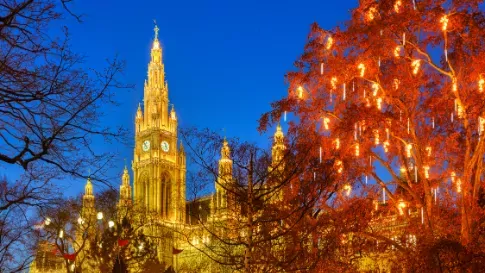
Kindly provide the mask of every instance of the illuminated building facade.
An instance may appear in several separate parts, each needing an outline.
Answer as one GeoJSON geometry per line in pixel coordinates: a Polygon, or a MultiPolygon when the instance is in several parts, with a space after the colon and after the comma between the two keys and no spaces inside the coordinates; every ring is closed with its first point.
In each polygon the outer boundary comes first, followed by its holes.
{"type": "MultiPolygon", "coordinates": [[[[224,139],[221,149],[215,192],[190,202],[186,201],[186,157],[183,145],[178,140],[177,132],[178,126],[176,113],[174,107],[169,105],[168,84],[165,78],[165,70],[162,51],[158,37],[158,28],[155,26],[155,36],[151,50],[151,58],[148,67],[148,76],[144,84],[144,105],[139,105],[135,117],[135,138],[134,155],[132,163],[133,188],[127,167],[122,173],[118,209],[119,220],[128,215],[133,222],[142,217],[150,217],[152,224],[144,228],[144,233],[156,239],[158,259],[167,267],[172,267],[178,272],[230,272],[228,268],[216,264],[193,246],[211,244],[211,236],[200,223],[229,222],[231,218],[230,213],[236,212],[237,201],[227,190],[233,182],[233,163],[228,142],[224,139]],[[129,212],[135,208],[145,210],[139,215],[129,212]]],[[[281,172],[285,169],[283,159],[286,148],[282,128],[278,124],[274,137],[272,149],[272,163],[269,172],[281,172]]],[[[62,264],[62,257],[51,257],[54,262],[48,263],[40,251],[32,266],[31,273],[57,273],[56,268],[62,264]]],[[[83,198],[83,206],[82,215],[83,219],[95,219],[96,215],[92,185],[88,179],[83,198]]],[[[284,192],[280,190],[271,195],[270,202],[275,203],[283,202],[284,192]]],[[[83,272],[97,272],[89,262],[82,262],[83,272]]],[[[77,259],[84,258],[82,251],[77,259]]],[[[130,272],[135,272],[138,268],[131,268],[130,272]]],[[[369,267],[370,272],[376,268],[369,267]]]]}

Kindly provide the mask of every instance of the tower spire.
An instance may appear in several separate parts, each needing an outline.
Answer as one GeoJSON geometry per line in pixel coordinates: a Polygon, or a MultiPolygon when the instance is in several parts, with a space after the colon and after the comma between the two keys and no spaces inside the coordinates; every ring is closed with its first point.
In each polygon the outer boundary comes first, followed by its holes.
{"type": "Polygon", "coordinates": [[[82,216],[83,218],[94,217],[95,213],[94,206],[95,208],[93,190],[93,186],[89,175],[85,186],[85,192],[83,196],[82,216]]]}
{"type": "Polygon", "coordinates": [[[157,25],[156,20],[154,20],[155,27],[154,28],[155,36],[155,40],[158,40],[158,33],[159,29],[157,25]]]}
{"type": "Polygon", "coordinates": [[[85,196],[92,196],[93,194],[93,188],[92,183],[90,177],[88,177],[85,187],[85,196]]]}
{"type": "Polygon", "coordinates": [[[284,133],[283,133],[281,125],[278,123],[275,134],[274,135],[274,140],[272,150],[272,159],[273,165],[275,168],[279,164],[281,168],[281,161],[283,158],[285,149],[286,149],[284,142],[284,133]]]}

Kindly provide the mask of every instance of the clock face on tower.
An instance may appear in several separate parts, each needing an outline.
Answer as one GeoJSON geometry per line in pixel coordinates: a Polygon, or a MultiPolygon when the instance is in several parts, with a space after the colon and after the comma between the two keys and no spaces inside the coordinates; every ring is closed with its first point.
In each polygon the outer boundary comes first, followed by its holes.
{"type": "Polygon", "coordinates": [[[149,140],[145,140],[142,145],[143,152],[144,150],[145,152],[149,150],[150,148],[150,142],[149,140]]]}
{"type": "Polygon", "coordinates": [[[161,148],[164,152],[168,152],[169,150],[169,146],[168,142],[164,141],[162,141],[161,144],[161,148]]]}

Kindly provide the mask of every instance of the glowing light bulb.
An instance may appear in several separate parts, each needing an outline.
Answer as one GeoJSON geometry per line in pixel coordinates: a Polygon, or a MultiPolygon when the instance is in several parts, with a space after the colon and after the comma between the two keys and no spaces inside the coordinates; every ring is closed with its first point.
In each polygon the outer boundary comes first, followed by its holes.
{"type": "Polygon", "coordinates": [[[97,214],[97,218],[98,220],[102,220],[103,218],[103,213],[102,212],[98,212],[97,214]]]}
{"type": "Polygon", "coordinates": [[[393,82],[395,90],[398,90],[400,82],[396,77],[393,82]]]}
{"type": "Polygon", "coordinates": [[[426,179],[429,179],[429,171],[430,167],[426,165],[424,167],[423,165],[424,174],[426,179]]]}
{"type": "Polygon", "coordinates": [[[452,171],[450,177],[451,177],[451,181],[454,183],[455,182],[456,174],[454,171],[452,171]]]}
{"type": "Polygon", "coordinates": [[[365,73],[365,65],[362,63],[361,62],[358,66],[358,68],[360,71],[360,77],[364,77],[365,73]]]}
{"type": "Polygon", "coordinates": [[[462,183],[460,178],[459,177],[456,184],[457,188],[457,192],[460,193],[462,189],[461,188],[462,183]]]}
{"type": "Polygon", "coordinates": [[[355,148],[355,156],[359,156],[360,154],[360,148],[358,143],[356,143],[355,148]]]}
{"type": "Polygon", "coordinates": [[[297,90],[298,94],[298,98],[301,99],[303,98],[303,90],[302,86],[298,86],[297,90]]]}
{"type": "Polygon", "coordinates": [[[409,159],[411,156],[412,144],[407,144],[406,147],[406,155],[409,159]]]}
{"type": "Polygon", "coordinates": [[[455,93],[457,90],[457,84],[455,81],[452,86],[452,89],[455,93]]]}
{"type": "Polygon", "coordinates": [[[45,226],[49,226],[51,222],[51,219],[47,217],[48,218],[45,218],[44,224],[45,226]]]}
{"type": "Polygon", "coordinates": [[[62,239],[64,236],[64,232],[62,228],[59,232],[59,233],[58,237],[62,239]]]}
{"type": "Polygon", "coordinates": [[[396,57],[400,57],[401,53],[401,46],[397,46],[394,50],[394,56],[396,57]]]}
{"type": "Polygon", "coordinates": [[[385,129],[386,133],[386,139],[389,140],[390,138],[390,132],[389,128],[387,128],[385,129]]]}
{"type": "Polygon", "coordinates": [[[326,118],[323,118],[323,121],[325,130],[328,130],[329,129],[329,125],[330,119],[328,117],[324,117],[326,118]]]}
{"type": "Polygon", "coordinates": [[[387,152],[389,151],[389,147],[390,145],[389,140],[388,142],[387,140],[383,142],[383,144],[384,152],[388,153],[387,152]]]}
{"type": "Polygon", "coordinates": [[[339,173],[342,173],[343,169],[342,161],[340,160],[336,160],[335,165],[337,169],[338,174],[339,173]]]}
{"type": "Polygon", "coordinates": [[[334,42],[332,37],[330,35],[327,40],[326,47],[327,50],[330,50],[332,48],[333,42],[334,42]]]}
{"type": "Polygon", "coordinates": [[[449,20],[447,16],[448,15],[444,15],[440,20],[440,21],[442,25],[442,30],[445,31],[447,30],[447,28],[449,20]]]}
{"type": "Polygon", "coordinates": [[[419,71],[421,60],[413,60],[411,65],[413,68],[413,74],[416,75],[419,71]]]}
{"type": "Polygon", "coordinates": [[[406,172],[406,168],[405,167],[401,167],[400,170],[401,173],[405,173],[406,172]]]}
{"type": "Polygon", "coordinates": [[[431,156],[432,149],[431,146],[427,146],[426,148],[427,154],[427,156],[431,156]]]}
{"type": "Polygon", "coordinates": [[[334,141],[334,146],[337,151],[340,147],[340,142],[339,138],[336,138],[334,141]]]}
{"type": "Polygon", "coordinates": [[[406,204],[404,200],[403,202],[402,198],[401,200],[399,200],[398,206],[399,214],[402,215],[404,214],[404,208],[406,208],[406,204]]]}
{"type": "Polygon", "coordinates": [[[368,21],[372,21],[376,18],[378,13],[377,14],[377,9],[375,7],[371,7],[368,11],[367,13],[367,17],[368,21]]]}
{"type": "Polygon", "coordinates": [[[114,222],[110,220],[108,223],[109,228],[110,228],[114,227],[115,223],[114,222]]]}
{"type": "Polygon", "coordinates": [[[458,99],[455,99],[455,109],[457,113],[458,118],[463,118],[463,115],[464,113],[462,105],[458,99]]]}
{"type": "Polygon", "coordinates": [[[402,5],[402,1],[401,0],[397,0],[394,5],[394,9],[396,13],[399,13],[402,5]]]}
{"type": "Polygon", "coordinates": [[[480,94],[481,93],[484,91],[485,83],[485,79],[481,78],[480,78],[478,82],[479,90],[480,94]]]}
{"type": "Polygon", "coordinates": [[[337,79],[335,76],[331,78],[331,83],[332,89],[336,89],[337,79]]]}
{"type": "Polygon", "coordinates": [[[343,188],[346,193],[347,196],[350,196],[352,189],[352,188],[349,184],[345,184],[343,188]]]}
{"type": "Polygon", "coordinates": [[[379,85],[377,83],[373,83],[372,86],[373,92],[373,96],[376,96],[378,92],[379,88],[379,85]]]}

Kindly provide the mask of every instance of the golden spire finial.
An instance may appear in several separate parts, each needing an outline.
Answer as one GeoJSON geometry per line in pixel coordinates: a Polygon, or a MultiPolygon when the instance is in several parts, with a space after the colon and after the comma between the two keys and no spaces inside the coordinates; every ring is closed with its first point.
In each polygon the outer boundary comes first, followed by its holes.
{"type": "Polygon", "coordinates": [[[156,21],[154,18],[154,22],[155,26],[154,28],[155,36],[155,40],[159,39],[158,38],[158,33],[159,29],[157,25],[156,21]]]}
{"type": "Polygon", "coordinates": [[[152,51],[155,50],[159,50],[160,48],[160,44],[158,38],[158,33],[159,29],[157,25],[155,19],[154,21],[155,25],[154,29],[155,35],[153,44],[152,51]]]}
{"type": "Polygon", "coordinates": [[[224,138],[223,143],[227,143],[226,134],[226,130],[227,129],[223,128],[222,129],[224,136],[224,138]]]}

